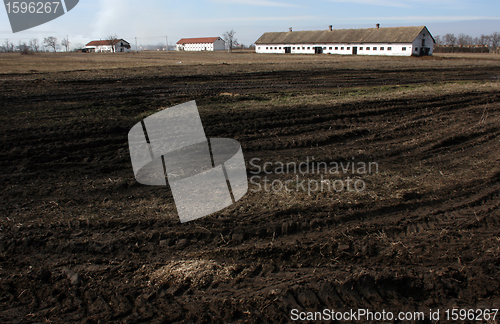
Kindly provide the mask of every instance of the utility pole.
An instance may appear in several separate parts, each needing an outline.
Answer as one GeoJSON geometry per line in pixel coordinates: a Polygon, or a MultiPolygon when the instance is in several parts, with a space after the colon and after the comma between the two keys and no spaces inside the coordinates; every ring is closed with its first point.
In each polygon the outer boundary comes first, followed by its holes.
{"type": "Polygon", "coordinates": [[[166,37],[166,50],[168,54],[168,36],[164,36],[166,37]]]}
{"type": "Polygon", "coordinates": [[[137,37],[135,37],[135,42],[136,52],[138,52],[137,41],[137,37]]]}

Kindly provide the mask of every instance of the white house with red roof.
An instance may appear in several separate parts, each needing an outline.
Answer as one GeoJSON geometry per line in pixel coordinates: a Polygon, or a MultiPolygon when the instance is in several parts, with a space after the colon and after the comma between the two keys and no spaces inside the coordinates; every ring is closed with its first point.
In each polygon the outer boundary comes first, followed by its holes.
{"type": "Polygon", "coordinates": [[[131,48],[130,44],[126,41],[122,39],[117,39],[113,40],[106,40],[92,41],[85,45],[86,52],[130,52],[131,48]]]}
{"type": "Polygon", "coordinates": [[[225,42],[219,37],[202,37],[198,38],[183,38],[179,40],[176,44],[176,51],[216,51],[225,49],[225,42]]]}

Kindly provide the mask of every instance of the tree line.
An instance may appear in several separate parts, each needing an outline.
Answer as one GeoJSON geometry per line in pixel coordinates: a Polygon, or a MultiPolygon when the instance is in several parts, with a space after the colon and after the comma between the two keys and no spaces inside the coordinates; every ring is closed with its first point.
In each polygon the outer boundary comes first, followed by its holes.
{"type": "Polygon", "coordinates": [[[441,46],[452,46],[450,47],[459,46],[475,46],[486,47],[496,49],[500,46],[500,32],[495,32],[490,35],[482,35],[478,37],[472,37],[468,35],[462,33],[457,36],[452,33],[447,34],[443,36],[439,36],[439,35],[435,37],[436,45],[441,46]]]}
{"type": "Polygon", "coordinates": [[[36,38],[31,39],[29,42],[23,42],[19,41],[17,45],[7,39],[6,39],[4,43],[0,45],[0,52],[20,52],[24,54],[28,54],[34,52],[46,52],[51,51],[55,52],[61,47],[67,52],[69,53],[70,43],[67,37],[62,39],[59,45],[58,38],[51,36],[43,39],[43,42],[41,42],[36,38]]]}
{"type": "MultiPolygon", "coordinates": [[[[460,47],[485,47],[497,53],[500,45],[500,32],[495,32],[490,35],[482,35],[477,37],[473,37],[462,33],[457,36],[453,33],[449,33],[443,36],[438,35],[434,37],[437,46],[460,47]]],[[[50,36],[46,38],[41,42],[36,38],[31,39],[29,42],[21,42],[15,44],[7,39],[0,47],[0,52],[20,52],[26,54],[33,52],[38,52],[51,51],[55,52],[62,47],[68,53],[70,49],[70,43],[67,37],[62,40],[59,45],[57,37],[50,36]]],[[[228,46],[230,52],[237,42],[234,30],[232,30],[223,34],[223,38],[228,46]]],[[[114,40],[118,38],[114,35],[106,38],[110,40],[114,40]]],[[[83,45],[78,44],[77,48],[83,47],[83,45]]]]}

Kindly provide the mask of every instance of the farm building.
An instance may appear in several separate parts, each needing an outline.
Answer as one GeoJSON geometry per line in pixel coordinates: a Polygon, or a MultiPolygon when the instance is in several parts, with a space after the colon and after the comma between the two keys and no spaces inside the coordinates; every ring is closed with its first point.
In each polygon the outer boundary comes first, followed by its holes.
{"type": "Polygon", "coordinates": [[[375,28],[361,29],[333,29],[330,25],[328,30],[310,31],[294,31],[290,28],[289,32],[272,32],[264,33],[255,43],[257,53],[278,53],[317,54],[325,53],[329,54],[358,55],[422,56],[432,55],[435,41],[426,26],[410,27],[400,27],[380,28],[378,23],[375,28]]]}
{"type": "Polygon", "coordinates": [[[131,48],[130,44],[126,41],[122,39],[117,39],[113,41],[111,40],[106,40],[92,41],[85,45],[86,52],[130,52],[131,48]]]}
{"type": "Polygon", "coordinates": [[[203,37],[199,38],[183,38],[179,40],[176,44],[176,50],[179,51],[216,51],[225,49],[225,42],[219,37],[203,37]]]}

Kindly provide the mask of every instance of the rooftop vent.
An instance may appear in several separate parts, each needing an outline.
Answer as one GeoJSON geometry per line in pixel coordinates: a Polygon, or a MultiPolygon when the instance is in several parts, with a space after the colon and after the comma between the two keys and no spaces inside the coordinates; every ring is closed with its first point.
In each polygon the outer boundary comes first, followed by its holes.
{"type": "Polygon", "coordinates": [[[329,31],[332,31],[333,26],[331,25],[329,25],[329,31]]]}
{"type": "Polygon", "coordinates": [[[289,32],[292,32],[292,27],[289,27],[289,32]]]}
{"type": "Polygon", "coordinates": [[[378,29],[380,28],[380,24],[378,22],[376,25],[377,30],[378,29]]]}

